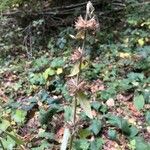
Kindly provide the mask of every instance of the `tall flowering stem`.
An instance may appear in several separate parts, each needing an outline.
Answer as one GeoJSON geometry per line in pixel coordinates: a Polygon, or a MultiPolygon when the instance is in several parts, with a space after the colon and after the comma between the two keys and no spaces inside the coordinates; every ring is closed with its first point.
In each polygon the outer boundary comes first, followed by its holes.
{"type": "Polygon", "coordinates": [[[84,58],[83,54],[85,53],[85,49],[86,39],[88,31],[92,31],[96,30],[99,26],[99,24],[96,20],[93,14],[94,10],[94,8],[91,2],[90,1],[87,3],[86,10],[86,14],[84,19],[80,16],[75,24],[76,31],[77,30],[83,33],[82,38],[82,47],[75,50],[72,56],[72,61],[74,62],[78,62],[79,64],[78,72],[75,79],[71,79],[68,83],[68,86],[70,90],[74,96],[73,111],[73,129],[70,140],[69,150],[72,150],[72,146],[76,130],[76,124],[77,106],[77,95],[80,91],[84,90],[84,81],[80,81],[80,76],[82,68],[83,56],[84,58]]]}

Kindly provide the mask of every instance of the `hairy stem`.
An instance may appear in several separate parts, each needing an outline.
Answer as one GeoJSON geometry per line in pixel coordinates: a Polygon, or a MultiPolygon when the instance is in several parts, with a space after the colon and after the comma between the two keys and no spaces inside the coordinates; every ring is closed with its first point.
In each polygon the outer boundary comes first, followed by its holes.
{"type": "MultiPolygon", "coordinates": [[[[73,113],[74,111],[73,118],[73,131],[70,139],[70,143],[69,150],[73,149],[72,148],[72,146],[75,134],[74,136],[76,128],[75,124],[76,122],[76,117],[77,103],[77,98],[75,95],[74,105],[72,106],[74,107],[73,111],[74,109],[73,113]]],[[[77,86],[80,78],[81,68],[82,64],[83,56],[82,56],[79,61],[79,71],[77,75],[77,86]]],[[[87,31],[85,29],[84,35],[84,39],[82,45],[82,53],[84,53],[85,48],[86,36],[87,32],[86,34],[87,31]]],[[[87,21],[87,14],[85,18],[87,21]]]]}

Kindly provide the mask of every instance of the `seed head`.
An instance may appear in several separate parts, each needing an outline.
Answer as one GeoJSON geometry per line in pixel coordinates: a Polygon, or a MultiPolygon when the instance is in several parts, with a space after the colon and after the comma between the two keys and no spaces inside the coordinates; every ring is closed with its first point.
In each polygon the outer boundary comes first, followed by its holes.
{"type": "Polygon", "coordinates": [[[95,29],[99,28],[99,24],[96,20],[95,17],[90,18],[92,19],[87,20],[82,18],[82,16],[79,16],[77,21],[75,23],[75,28],[78,30],[97,30],[95,29]]]}
{"type": "Polygon", "coordinates": [[[83,50],[79,47],[80,48],[76,49],[75,50],[71,56],[71,59],[73,63],[78,62],[76,61],[80,60],[83,55],[83,50]]]}
{"type": "Polygon", "coordinates": [[[77,82],[77,78],[72,79],[74,78],[71,79],[67,81],[67,86],[69,91],[71,95],[75,95],[78,91],[84,91],[86,83],[85,81],[81,81],[77,82]]]}

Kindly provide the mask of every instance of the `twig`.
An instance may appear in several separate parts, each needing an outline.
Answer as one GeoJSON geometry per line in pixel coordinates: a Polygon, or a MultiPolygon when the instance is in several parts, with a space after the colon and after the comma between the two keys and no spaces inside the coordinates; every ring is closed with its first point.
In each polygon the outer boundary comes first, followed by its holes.
{"type": "Polygon", "coordinates": [[[4,146],[1,140],[1,137],[0,140],[0,144],[2,149],[5,150],[4,146]]]}

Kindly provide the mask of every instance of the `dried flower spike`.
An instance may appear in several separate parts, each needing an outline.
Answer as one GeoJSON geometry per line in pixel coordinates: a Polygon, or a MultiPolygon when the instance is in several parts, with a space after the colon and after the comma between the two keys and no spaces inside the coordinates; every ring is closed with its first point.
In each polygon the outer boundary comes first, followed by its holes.
{"type": "Polygon", "coordinates": [[[75,50],[71,56],[71,59],[73,63],[74,63],[81,59],[83,55],[83,51],[79,46],[79,48],[75,50]]]}
{"type": "Polygon", "coordinates": [[[73,78],[75,79],[71,79],[67,82],[67,86],[70,93],[72,95],[76,94],[78,91],[83,91],[85,88],[86,82],[85,81],[81,81],[77,82],[77,78],[73,78]]]}
{"type": "Polygon", "coordinates": [[[95,29],[99,28],[99,24],[96,20],[95,17],[92,18],[88,20],[83,19],[81,15],[80,18],[79,16],[77,22],[75,22],[75,28],[78,30],[97,30],[95,29]]]}

